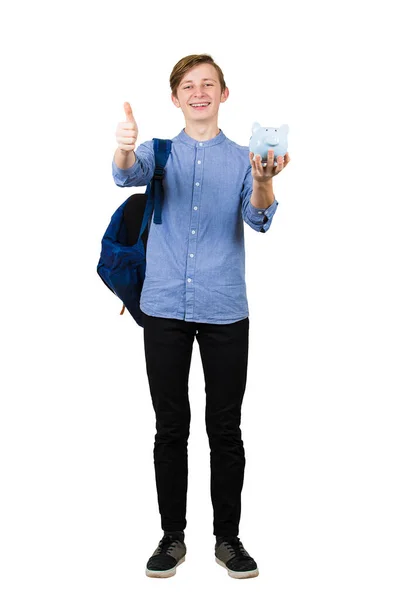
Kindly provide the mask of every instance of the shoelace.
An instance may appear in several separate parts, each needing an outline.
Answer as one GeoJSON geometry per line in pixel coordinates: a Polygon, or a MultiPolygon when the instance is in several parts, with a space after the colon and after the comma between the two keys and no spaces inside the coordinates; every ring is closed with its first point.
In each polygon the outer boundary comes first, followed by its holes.
{"type": "Polygon", "coordinates": [[[224,541],[227,545],[232,554],[232,558],[234,555],[236,558],[240,558],[244,557],[248,558],[248,554],[245,550],[241,541],[239,537],[234,537],[224,541]]]}
{"type": "Polygon", "coordinates": [[[159,545],[157,551],[158,553],[165,552],[168,554],[174,547],[178,542],[178,540],[174,538],[170,535],[165,534],[159,543],[159,545]]]}

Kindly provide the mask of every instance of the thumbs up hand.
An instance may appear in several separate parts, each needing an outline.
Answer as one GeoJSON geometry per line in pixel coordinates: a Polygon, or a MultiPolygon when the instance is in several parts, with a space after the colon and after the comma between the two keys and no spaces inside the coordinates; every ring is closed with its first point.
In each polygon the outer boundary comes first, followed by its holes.
{"type": "Polygon", "coordinates": [[[133,116],[132,109],[129,103],[125,101],[124,108],[126,120],[118,123],[116,133],[116,138],[119,150],[125,154],[132,152],[135,148],[138,135],[138,126],[133,116]]]}

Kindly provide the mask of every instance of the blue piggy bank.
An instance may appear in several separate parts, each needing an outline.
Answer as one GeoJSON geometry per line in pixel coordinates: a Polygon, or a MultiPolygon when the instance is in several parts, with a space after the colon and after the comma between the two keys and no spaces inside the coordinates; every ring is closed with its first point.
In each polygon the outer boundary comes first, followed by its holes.
{"type": "Polygon", "coordinates": [[[268,155],[268,151],[272,148],[274,151],[274,166],[277,166],[276,156],[283,156],[287,153],[288,145],[287,137],[289,130],[288,125],[282,125],[278,128],[272,127],[262,127],[258,122],[254,122],[252,126],[252,136],[250,137],[249,150],[255,154],[261,155],[262,165],[266,167],[268,155]]]}

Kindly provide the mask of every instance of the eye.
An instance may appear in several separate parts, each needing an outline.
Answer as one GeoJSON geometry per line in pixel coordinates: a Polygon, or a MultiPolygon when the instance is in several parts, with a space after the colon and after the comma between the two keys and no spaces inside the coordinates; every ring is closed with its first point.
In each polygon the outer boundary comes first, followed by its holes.
{"type": "MultiPolygon", "coordinates": [[[[192,86],[187,86],[182,89],[187,89],[192,86]]],[[[213,86],[213,84],[208,84],[210,83],[204,85],[213,86]]]]}

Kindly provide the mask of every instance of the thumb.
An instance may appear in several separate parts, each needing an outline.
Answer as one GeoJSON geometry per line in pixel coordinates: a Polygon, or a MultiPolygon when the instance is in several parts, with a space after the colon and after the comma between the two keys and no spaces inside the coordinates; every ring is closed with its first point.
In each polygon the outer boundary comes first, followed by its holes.
{"type": "Polygon", "coordinates": [[[134,122],[134,119],[131,106],[130,105],[128,102],[125,102],[124,105],[124,109],[126,117],[126,120],[130,122],[134,122]]]}

